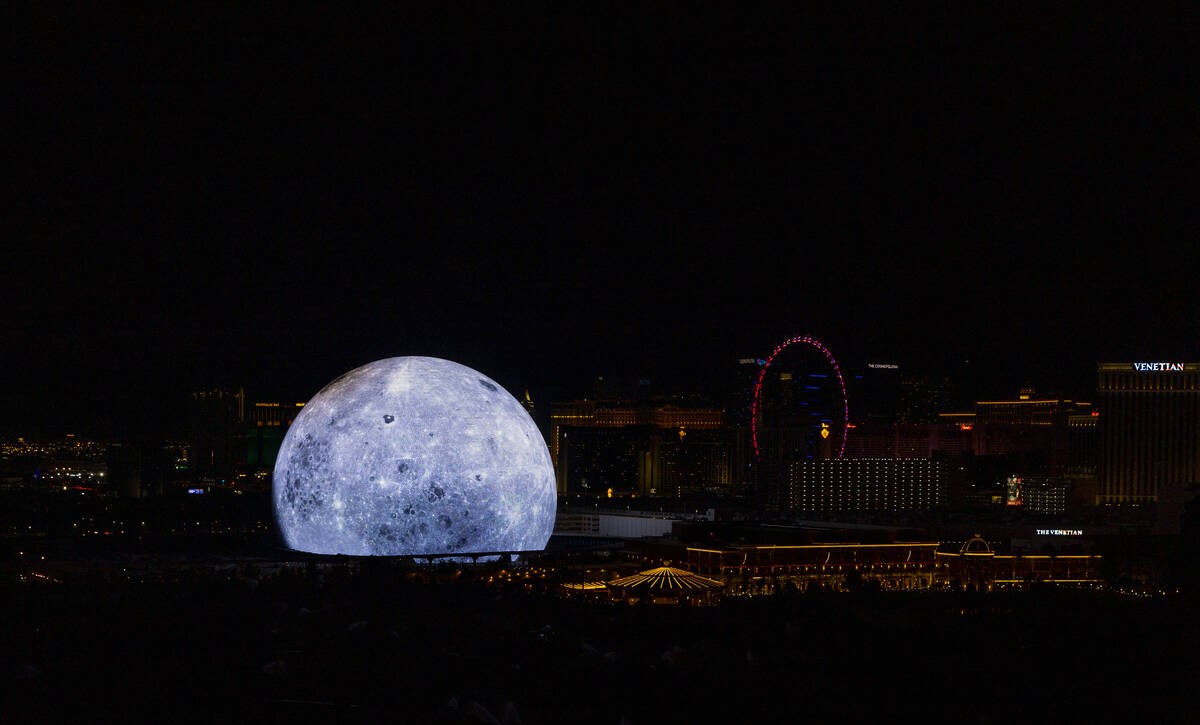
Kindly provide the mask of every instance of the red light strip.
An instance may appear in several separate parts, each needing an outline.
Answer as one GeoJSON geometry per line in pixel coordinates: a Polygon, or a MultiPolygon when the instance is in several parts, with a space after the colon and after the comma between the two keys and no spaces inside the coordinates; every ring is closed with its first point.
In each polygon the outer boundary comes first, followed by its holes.
{"type": "Polygon", "coordinates": [[[756,460],[760,454],[757,439],[757,414],[761,392],[766,373],[775,358],[786,348],[797,343],[803,343],[811,345],[823,353],[829,362],[837,377],[841,391],[843,406],[843,432],[841,445],[838,454],[839,458],[843,456],[849,427],[848,416],[848,405],[844,380],[837,362],[829,349],[817,339],[806,336],[792,338],[777,346],[763,365],[756,383],[751,417],[752,439],[756,460]]]}

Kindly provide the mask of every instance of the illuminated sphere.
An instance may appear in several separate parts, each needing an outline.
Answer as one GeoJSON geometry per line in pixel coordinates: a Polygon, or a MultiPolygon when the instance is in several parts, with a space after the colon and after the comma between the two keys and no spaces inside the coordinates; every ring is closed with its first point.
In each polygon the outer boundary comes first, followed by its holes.
{"type": "Polygon", "coordinates": [[[376,361],[350,371],[327,385],[304,406],[285,436],[274,468],[273,493],[276,518],[288,547],[320,554],[406,555],[543,550],[552,530],[556,511],[555,477],[546,444],[528,412],[505,389],[479,372],[454,362],[428,357],[399,357],[376,361]]]}

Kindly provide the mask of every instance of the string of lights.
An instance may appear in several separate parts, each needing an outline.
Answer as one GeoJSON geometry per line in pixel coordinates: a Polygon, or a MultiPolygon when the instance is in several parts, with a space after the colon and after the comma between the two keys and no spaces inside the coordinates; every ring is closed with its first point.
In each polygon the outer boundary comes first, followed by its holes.
{"type": "Polygon", "coordinates": [[[839,365],[829,349],[820,341],[814,338],[806,336],[797,336],[782,343],[775,348],[762,366],[756,383],[752,408],[751,423],[752,439],[755,457],[759,457],[759,449],[757,433],[758,422],[758,412],[763,385],[766,374],[772,363],[780,353],[792,345],[801,343],[813,346],[825,356],[836,375],[841,393],[843,418],[842,438],[838,453],[839,459],[844,454],[849,426],[848,405],[845,383],[839,365]]]}

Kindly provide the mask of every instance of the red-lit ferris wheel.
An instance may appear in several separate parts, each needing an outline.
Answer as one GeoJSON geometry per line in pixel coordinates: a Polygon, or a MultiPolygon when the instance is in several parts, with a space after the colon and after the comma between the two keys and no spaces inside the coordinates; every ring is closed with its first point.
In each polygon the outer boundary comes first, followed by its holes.
{"type": "Polygon", "coordinates": [[[751,418],[752,441],[756,459],[760,457],[758,438],[758,424],[760,401],[767,372],[780,353],[795,344],[804,344],[814,347],[823,354],[835,374],[841,398],[843,420],[840,445],[837,454],[839,458],[844,454],[849,426],[848,406],[845,383],[839,365],[829,349],[819,340],[806,336],[798,336],[790,339],[776,346],[761,368],[755,387],[751,418]]]}

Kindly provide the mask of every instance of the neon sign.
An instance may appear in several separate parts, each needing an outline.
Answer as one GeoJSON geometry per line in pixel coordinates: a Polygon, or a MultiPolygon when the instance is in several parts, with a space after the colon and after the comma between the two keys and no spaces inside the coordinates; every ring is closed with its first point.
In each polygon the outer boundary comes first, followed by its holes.
{"type": "Polygon", "coordinates": [[[1017,476],[1011,476],[1007,479],[1006,486],[1006,506],[1022,506],[1021,490],[1022,479],[1017,476]]]}
{"type": "Polygon", "coordinates": [[[895,364],[885,363],[867,363],[867,367],[871,369],[885,369],[894,370],[899,369],[899,365],[895,364]]]}
{"type": "Polygon", "coordinates": [[[1136,362],[1132,364],[1136,371],[1184,371],[1184,363],[1172,362],[1136,362]]]}
{"type": "Polygon", "coordinates": [[[1043,536],[1080,535],[1084,534],[1082,530],[1047,529],[1046,529],[1036,529],[1036,535],[1043,536]]]}

